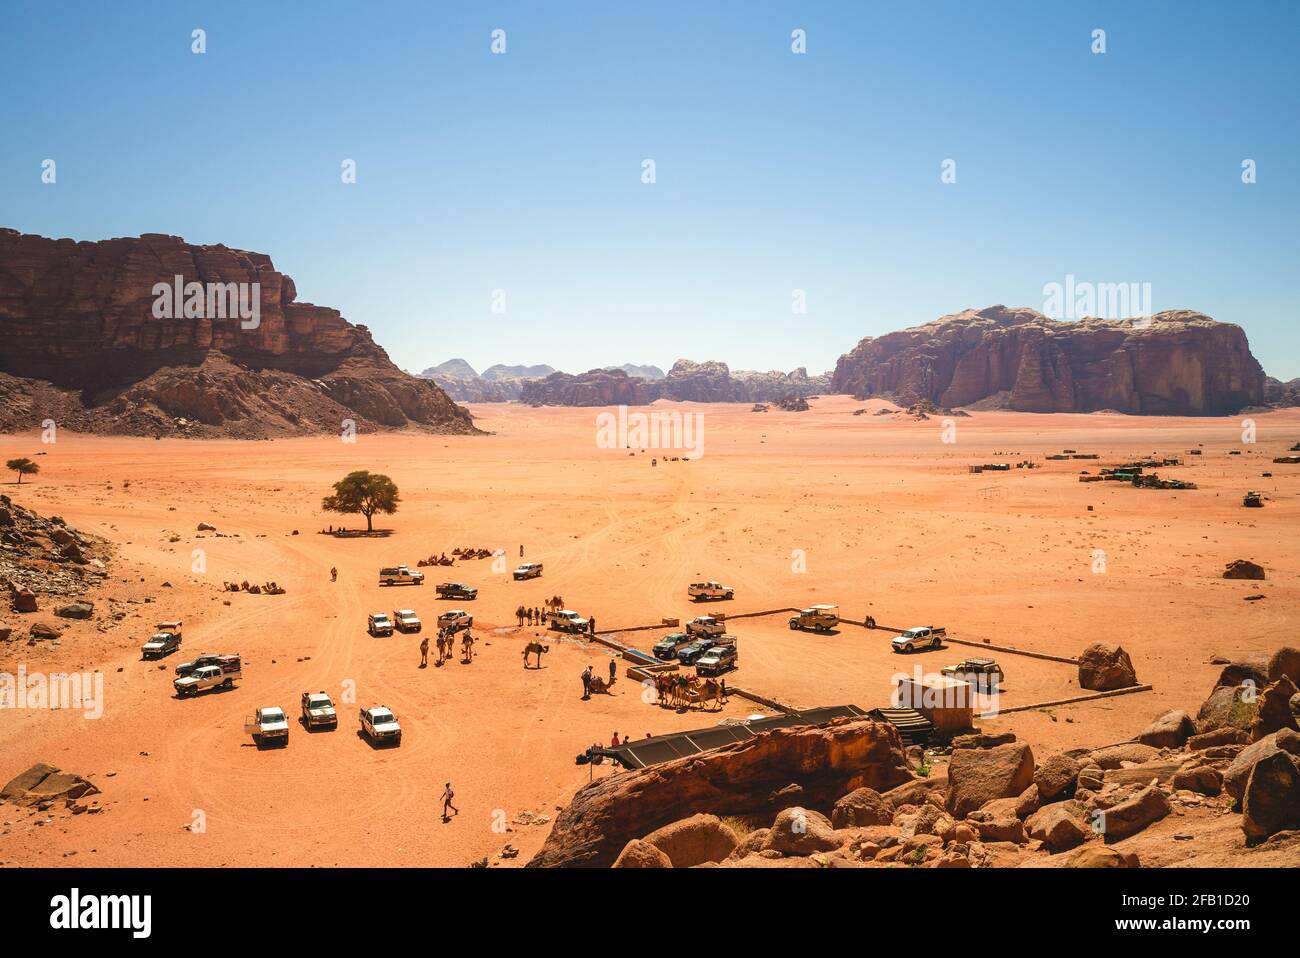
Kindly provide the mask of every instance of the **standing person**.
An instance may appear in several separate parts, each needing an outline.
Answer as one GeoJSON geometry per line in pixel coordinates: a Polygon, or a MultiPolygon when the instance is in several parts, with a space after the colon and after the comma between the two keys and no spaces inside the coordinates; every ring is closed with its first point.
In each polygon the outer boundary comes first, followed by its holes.
{"type": "Polygon", "coordinates": [[[589,700],[591,695],[591,688],[592,668],[589,664],[582,674],[583,696],[583,700],[589,700]]]}
{"type": "Polygon", "coordinates": [[[420,645],[420,651],[421,655],[420,668],[424,668],[427,667],[427,663],[429,644],[429,639],[427,634],[422,637],[420,645]]]}
{"type": "Polygon", "coordinates": [[[330,571],[331,577],[332,582],[337,580],[338,571],[336,567],[332,567],[330,571]]]}
{"type": "Polygon", "coordinates": [[[609,683],[611,686],[615,683],[617,668],[617,663],[615,659],[611,658],[609,665],[609,683]]]}
{"type": "Polygon", "coordinates": [[[593,615],[589,620],[589,630],[590,634],[594,636],[596,629],[596,621],[593,615]]]}
{"type": "Polygon", "coordinates": [[[524,548],[523,544],[520,544],[519,549],[519,557],[523,559],[524,553],[524,548]]]}
{"type": "Polygon", "coordinates": [[[611,741],[611,747],[617,748],[621,745],[618,733],[614,731],[611,741]]]}
{"type": "Polygon", "coordinates": [[[519,625],[521,628],[524,624],[525,618],[524,609],[522,605],[517,608],[516,613],[519,625]]]}
{"type": "Polygon", "coordinates": [[[452,802],[454,797],[454,793],[450,782],[446,782],[442,798],[443,807],[442,812],[442,819],[444,823],[449,821],[450,817],[447,813],[449,808],[453,812],[458,815],[459,811],[452,802]]]}

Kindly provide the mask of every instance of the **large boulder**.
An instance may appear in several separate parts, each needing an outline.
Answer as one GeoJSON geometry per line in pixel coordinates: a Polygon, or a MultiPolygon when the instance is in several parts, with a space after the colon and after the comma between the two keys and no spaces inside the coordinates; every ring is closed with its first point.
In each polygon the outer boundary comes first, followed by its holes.
{"type": "Polygon", "coordinates": [[[834,828],[839,829],[856,826],[869,826],[889,824],[892,820],[894,809],[876,790],[868,788],[860,788],[846,795],[837,801],[832,812],[831,819],[834,828]]]}
{"type": "Polygon", "coordinates": [[[1260,739],[1243,749],[1236,755],[1223,774],[1223,790],[1235,799],[1242,800],[1251,769],[1260,761],[1279,751],[1285,752],[1293,756],[1300,756],[1300,733],[1285,729],[1260,739]]]}
{"type": "Polygon", "coordinates": [[[1248,560],[1238,559],[1227,563],[1221,577],[1227,579],[1252,580],[1264,580],[1266,576],[1264,568],[1260,565],[1248,560]]]}
{"type": "Polygon", "coordinates": [[[1113,848],[1098,844],[1090,844],[1074,852],[1065,862],[1066,867],[1075,868],[1129,868],[1138,867],[1137,855],[1131,853],[1126,855],[1113,848]]]}
{"type": "Polygon", "coordinates": [[[668,856],[660,849],[646,841],[638,839],[629,841],[613,864],[613,868],[670,868],[674,866],[668,856]]]}
{"type": "Polygon", "coordinates": [[[1268,677],[1270,682],[1276,681],[1284,675],[1290,679],[1296,686],[1300,688],[1300,649],[1288,646],[1281,647],[1270,657],[1268,665],[1268,677]]]}
{"type": "Polygon", "coordinates": [[[1260,688],[1269,683],[1270,654],[1261,652],[1246,654],[1227,663],[1222,670],[1216,682],[1216,687],[1250,685],[1260,688]]]}
{"type": "Polygon", "coordinates": [[[90,795],[99,794],[99,789],[87,780],[76,774],[64,772],[57,768],[43,763],[38,763],[11,779],[0,791],[0,800],[27,806],[62,799],[77,799],[90,795]]]}
{"type": "Polygon", "coordinates": [[[1157,717],[1138,735],[1138,742],[1156,748],[1181,748],[1192,735],[1196,734],[1195,722],[1187,712],[1179,710],[1171,710],[1157,717]]]}
{"type": "Polygon", "coordinates": [[[1113,842],[1137,833],[1170,813],[1173,808],[1165,794],[1158,786],[1148,786],[1129,799],[1096,813],[1100,818],[1100,829],[1107,842],[1113,842]]]}
{"type": "Polygon", "coordinates": [[[1101,643],[1095,643],[1084,650],[1078,661],[1079,684],[1081,688],[1094,691],[1107,691],[1130,687],[1139,684],[1129,654],[1119,646],[1112,648],[1101,643]]]}
{"type": "Polygon", "coordinates": [[[1198,709],[1197,728],[1203,733],[1230,727],[1248,732],[1253,723],[1257,708],[1258,687],[1251,685],[1224,685],[1216,688],[1198,709]]]}
{"type": "Polygon", "coordinates": [[[793,807],[782,811],[776,816],[763,847],[768,850],[778,851],[785,855],[808,855],[832,850],[839,847],[841,842],[828,819],[816,811],[799,807],[793,807]]]}
{"type": "Polygon", "coordinates": [[[1136,742],[1127,742],[1104,747],[1091,752],[1088,757],[1090,762],[1106,770],[1120,768],[1127,764],[1140,765],[1160,758],[1159,749],[1136,742]]]}
{"type": "Polygon", "coordinates": [[[1076,759],[1064,753],[1058,753],[1051,756],[1038,767],[1034,774],[1034,784],[1037,789],[1036,795],[1040,803],[1051,802],[1061,797],[1068,797],[1073,793],[1081,766],[1076,759]]]}
{"type": "Polygon", "coordinates": [[[529,863],[530,867],[563,866],[605,867],[612,863],[628,841],[698,812],[744,818],[767,817],[792,804],[784,791],[792,784],[798,786],[799,802],[806,808],[829,812],[840,797],[863,786],[883,792],[913,780],[895,727],[867,719],[840,719],[821,726],[798,726],[761,733],[752,739],[641,769],[601,778],[581,788],[558,816],[544,846],[529,863]]]}
{"type": "Polygon", "coordinates": [[[987,749],[959,749],[951,754],[948,769],[949,786],[946,806],[949,812],[960,819],[995,799],[1018,796],[1032,784],[1035,768],[1033,753],[1027,744],[1015,743],[987,749]]]}
{"type": "Polygon", "coordinates": [[[36,595],[30,590],[24,588],[14,591],[12,598],[12,607],[15,612],[24,613],[30,613],[38,611],[38,607],[36,595]]]}
{"type": "Polygon", "coordinates": [[[55,609],[55,615],[63,618],[84,620],[92,617],[94,609],[93,602],[83,600],[60,606],[55,609]]]}
{"type": "Polygon", "coordinates": [[[1242,828],[1248,843],[1255,843],[1283,830],[1300,828],[1300,759],[1280,749],[1255,763],[1246,782],[1242,804],[1242,828]]]}
{"type": "Polygon", "coordinates": [[[1223,775],[1219,770],[1209,765],[1192,765],[1178,770],[1171,778],[1171,786],[1176,790],[1185,790],[1209,796],[1219,795],[1222,790],[1223,775]]]}
{"type": "Polygon", "coordinates": [[[1082,818],[1082,809],[1077,802],[1066,801],[1048,805],[1032,815],[1025,824],[1030,837],[1039,840],[1048,851],[1055,853],[1073,848],[1087,840],[1091,831],[1082,818]]]}
{"type": "Polygon", "coordinates": [[[698,814],[664,826],[645,836],[644,841],[660,849],[676,868],[686,868],[706,862],[719,862],[727,858],[737,846],[738,838],[735,832],[714,815],[698,814]]]}
{"type": "Polygon", "coordinates": [[[1250,730],[1252,740],[1257,741],[1272,733],[1285,729],[1300,731],[1300,727],[1290,707],[1290,700],[1298,691],[1295,685],[1287,675],[1283,675],[1271,683],[1260,692],[1257,702],[1257,711],[1250,730]]]}

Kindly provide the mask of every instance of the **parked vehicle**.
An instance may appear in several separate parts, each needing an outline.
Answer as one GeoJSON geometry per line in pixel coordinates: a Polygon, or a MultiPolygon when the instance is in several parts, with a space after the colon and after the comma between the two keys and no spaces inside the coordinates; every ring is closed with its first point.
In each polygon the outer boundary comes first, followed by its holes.
{"type": "Polygon", "coordinates": [[[245,723],[245,732],[252,735],[255,743],[259,745],[276,744],[287,745],[289,732],[288,719],[282,708],[276,707],[264,707],[258,709],[252,718],[245,723]]]}
{"type": "Polygon", "coordinates": [[[586,632],[588,628],[588,620],[572,610],[559,610],[550,614],[548,627],[554,630],[577,634],[586,632]]]}
{"type": "Polygon", "coordinates": [[[415,611],[409,610],[394,610],[392,617],[392,621],[396,629],[404,633],[419,633],[422,629],[422,623],[415,611]]]}
{"type": "Polygon", "coordinates": [[[666,635],[657,642],[652,648],[652,653],[656,658],[664,660],[676,660],[679,650],[693,641],[692,637],[682,632],[674,632],[666,635]]]}
{"type": "Polygon", "coordinates": [[[439,599],[445,599],[474,600],[477,596],[477,589],[468,585],[461,583],[444,582],[436,585],[436,594],[439,599]]]}
{"type": "Polygon", "coordinates": [[[1255,491],[1248,491],[1243,498],[1243,506],[1253,508],[1259,508],[1263,506],[1263,502],[1261,494],[1255,491]]]}
{"type": "Polygon", "coordinates": [[[689,621],[685,627],[687,634],[696,637],[704,636],[709,637],[715,637],[725,634],[726,630],[725,622],[712,616],[700,616],[689,621]]]}
{"type": "Polygon", "coordinates": [[[449,629],[453,632],[457,632],[463,628],[467,629],[473,626],[473,615],[464,610],[454,609],[440,614],[437,619],[437,627],[449,629]]]}
{"type": "Polygon", "coordinates": [[[405,565],[381,568],[379,572],[379,584],[390,586],[402,584],[424,585],[425,575],[417,570],[411,570],[405,565]]]}
{"type": "Polygon", "coordinates": [[[695,663],[698,675],[718,675],[738,667],[738,647],[734,644],[711,646],[695,663]]]}
{"type": "Polygon", "coordinates": [[[177,631],[160,631],[152,636],[142,647],[142,659],[153,659],[162,657],[178,650],[181,645],[181,633],[177,631]]]}
{"type": "Polygon", "coordinates": [[[919,649],[941,649],[946,633],[946,628],[929,626],[909,628],[891,641],[891,646],[895,652],[910,653],[919,649]]]}
{"type": "Polygon", "coordinates": [[[696,638],[678,651],[678,660],[685,665],[692,665],[714,646],[714,641],[710,638],[696,638]]]}
{"type": "Polygon", "coordinates": [[[1001,668],[994,660],[983,658],[964,659],[956,665],[946,666],[941,669],[941,675],[962,680],[979,688],[996,688],[1004,678],[1001,668]]]}
{"type": "Polygon", "coordinates": [[[513,571],[513,579],[518,581],[541,577],[543,570],[543,563],[526,563],[521,565],[513,571]]]}
{"type": "Polygon", "coordinates": [[[804,609],[789,620],[789,627],[793,630],[811,630],[819,632],[828,632],[839,624],[838,606],[823,604],[804,609]]]}
{"type": "Polygon", "coordinates": [[[391,636],[394,631],[394,627],[393,623],[385,613],[374,613],[368,615],[368,620],[367,631],[373,636],[391,636]]]}
{"type": "Polygon", "coordinates": [[[400,745],[401,735],[401,728],[394,714],[387,707],[381,706],[360,709],[360,731],[374,744],[387,744],[400,745]]]}
{"type": "Polygon", "coordinates": [[[691,583],[688,587],[688,596],[695,601],[714,599],[730,600],[734,598],[734,589],[715,581],[691,583]]]}
{"type": "Polygon", "coordinates": [[[331,699],[323,690],[317,693],[303,692],[301,698],[301,709],[302,719],[307,728],[322,727],[337,727],[337,714],[331,699]]]}
{"type": "Polygon", "coordinates": [[[198,668],[203,666],[217,664],[221,658],[220,654],[212,653],[203,653],[191,661],[182,663],[176,666],[175,670],[175,674],[182,677],[191,674],[198,668]]]}
{"type": "Polygon", "coordinates": [[[182,697],[194,695],[201,691],[216,688],[232,688],[235,680],[242,678],[240,655],[219,655],[215,664],[201,665],[188,674],[174,680],[174,687],[177,695],[182,697]]]}

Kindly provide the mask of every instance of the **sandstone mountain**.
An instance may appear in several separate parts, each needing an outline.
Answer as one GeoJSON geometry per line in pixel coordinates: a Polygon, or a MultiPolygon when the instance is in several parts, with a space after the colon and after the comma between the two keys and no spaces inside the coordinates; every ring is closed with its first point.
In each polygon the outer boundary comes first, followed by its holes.
{"type": "Polygon", "coordinates": [[[38,429],[45,418],[73,431],[135,435],[184,435],[247,438],[341,432],[350,420],[358,431],[408,427],[438,433],[475,433],[468,411],[454,404],[436,384],[402,373],[374,341],[366,327],[348,323],[337,310],[298,302],[293,279],[277,271],[268,255],[224,247],[191,245],[178,237],[153,234],[88,243],[0,231],[0,432],[38,429]],[[258,284],[256,325],[201,309],[185,318],[178,302],[174,318],[156,318],[156,284],[173,284],[178,275],[183,283],[244,284],[251,302],[251,284],[258,284]]]}
{"type": "Polygon", "coordinates": [[[460,402],[506,402],[520,399],[524,381],[545,377],[555,371],[548,365],[522,366],[493,365],[480,374],[464,359],[453,359],[425,370],[420,374],[421,378],[432,379],[454,400],[460,402]]]}
{"type": "Polygon", "coordinates": [[[805,397],[827,391],[830,383],[829,374],[809,378],[806,369],[799,368],[789,373],[740,371],[732,373],[727,364],[716,361],[696,362],[682,358],[675,363],[664,378],[657,380],[629,375],[622,369],[597,369],[575,376],[558,372],[542,380],[525,384],[521,397],[524,402],[546,405],[583,406],[647,404],[659,399],[708,403],[715,402],[776,402],[786,398],[805,397]]]}
{"type": "Polygon", "coordinates": [[[968,310],[913,328],[862,341],[838,361],[831,389],[861,398],[884,397],[904,405],[927,400],[947,408],[980,404],[1030,412],[1090,412],[1110,409],[1133,414],[1174,415],[1226,415],[1265,401],[1265,375],[1250,351],[1242,329],[1191,311],[1168,311],[1141,321],[1086,319],[1075,322],[1056,322],[1030,309],[995,306],[980,310],[968,310]]]}
{"type": "Polygon", "coordinates": [[[626,363],[619,366],[609,366],[604,368],[609,369],[619,369],[631,376],[634,376],[651,380],[659,380],[665,377],[664,371],[657,366],[653,365],[642,365],[626,363]]]}

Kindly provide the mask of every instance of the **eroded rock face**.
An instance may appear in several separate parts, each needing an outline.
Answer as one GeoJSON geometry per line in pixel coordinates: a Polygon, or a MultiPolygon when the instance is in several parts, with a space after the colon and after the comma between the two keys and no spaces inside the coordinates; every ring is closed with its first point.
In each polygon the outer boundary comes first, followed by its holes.
{"type": "Polygon", "coordinates": [[[905,406],[926,399],[946,408],[990,401],[1009,409],[1030,412],[1083,412],[1114,410],[1130,414],[1223,415],[1264,402],[1265,375],[1250,351],[1242,329],[1191,311],[1161,312],[1144,321],[1087,319],[1074,322],[1056,322],[1031,309],[996,306],[953,314],[921,326],[864,340],[839,359],[830,388],[862,398],[883,396],[905,406]]]}
{"type": "Polygon", "coordinates": [[[630,374],[623,368],[594,369],[578,375],[556,372],[542,379],[523,382],[520,392],[521,401],[532,404],[572,406],[643,405],[659,399],[707,403],[720,402],[778,402],[797,399],[828,391],[830,374],[810,377],[802,367],[788,373],[776,371],[763,372],[731,371],[725,363],[714,361],[699,362],[683,359],[677,361],[665,376],[654,379],[630,374]]]}
{"type": "Polygon", "coordinates": [[[159,233],[87,243],[0,231],[0,337],[0,431],[36,428],[45,417],[73,431],[123,434],[257,437],[342,431],[346,419],[359,429],[414,427],[436,432],[473,433],[469,412],[455,405],[435,384],[408,375],[394,366],[364,326],[349,324],[337,310],[298,302],[293,280],[275,269],[268,255],[216,246],[197,246],[159,233]],[[157,283],[173,285],[177,275],[187,284],[242,284],[248,304],[257,283],[258,319],[212,318],[205,301],[202,317],[156,318],[157,283]]]}
{"type": "Polygon", "coordinates": [[[645,769],[618,773],[585,786],[557,817],[552,831],[541,851],[528,863],[530,867],[567,866],[608,867],[629,841],[697,813],[760,817],[773,816],[791,805],[778,794],[792,783],[800,786],[801,805],[820,814],[829,813],[840,797],[863,786],[882,792],[912,780],[896,730],[888,724],[861,719],[836,721],[823,726],[777,729],[750,740],[645,769]]]}

